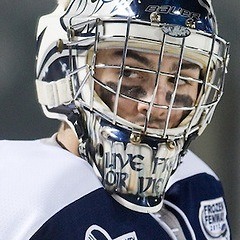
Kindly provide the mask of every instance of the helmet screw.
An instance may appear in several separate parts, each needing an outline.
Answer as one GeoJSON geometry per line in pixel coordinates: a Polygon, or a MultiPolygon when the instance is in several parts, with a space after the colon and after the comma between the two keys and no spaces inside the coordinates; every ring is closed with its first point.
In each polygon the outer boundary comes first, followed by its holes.
{"type": "Polygon", "coordinates": [[[170,149],[174,149],[175,147],[176,146],[174,141],[169,141],[166,143],[168,148],[170,149]]]}
{"type": "Polygon", "coordinates": [[[185,25],[190,28],[195,29],[196,29],[196,21],[192,18],[190,18],[186,20],[185,25]]]}
{"type": "Polygon", "coordinates": [[[70,40],[72,40],[74,38],[75,34],[75,32],[73,28],[68,28],[67,33],[69,41],[70,40]]]}
{"type": "Polygon", "coordinates": [[[59,39],[57,42],[56,47],[57,45],[57,50],[59,53],[63,53],[62,52],[64,48],[64,44],[62,39],[59,39]]]}
{"type": "Polygon", "coordinates": [[[141,135],[136,133],[131,133],[130,138],[130,142],[133,144],[139,144],[141,141],[141,135]]]}
{"type": "Polygon", "coordinates": [[[161,18],[159,13],[155,12],[152,12],[150,15],[150,19],[152,23],[158,23],[156,24],[160,23],[161,18]]]}

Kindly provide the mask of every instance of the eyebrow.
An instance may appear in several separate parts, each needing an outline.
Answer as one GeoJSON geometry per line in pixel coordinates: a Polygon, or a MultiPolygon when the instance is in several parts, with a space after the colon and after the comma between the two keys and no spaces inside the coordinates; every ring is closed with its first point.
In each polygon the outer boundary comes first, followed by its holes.
{"type": "MultiPolygon", "coordinates": [[[[138,62],[147,66],[150,66],[151,64],[151,62],[147,57],[143,56],[137,52],[133,50],[127,50],[127,58],[130,58],[137,61],[138,62]]],[[[123,50],[119,49],[120,50],[115,50],[113,54],[116,56],[123,57],[123,50]]]]}
{"type": "MultiPolygon", "coordinates": [[[[181,65],[181,70],[196,69],[200,69],[200,66],[194,63],[187,61],[183,61],[181,65]]],[[[173,71],[178,69],[178,63],[174,63],[172,67],[172,69],[173,71]]]]}
{"type": "MultiPolygon", "coordinates": [[[[140,63],[146,65],[144,66],[148,66],[152,67],[152,62],[147,57],[143,56],[137,52],[133,50],[127,50],[127,58],[131,58],[134,60],[135,60],[140,63]]],[[[183,70],[194,69],[200,69],[200,66],[194,63],[187,61],[183,61],[181,65],[181,69],[183,70]]],[[[116,49],[113,53],[113,55],[120,57],[123,57],[123,50],[121,49],[116,49]]],[[[172,67],[172,71],[177,70],[178,68],[178,62],[176,63],[174,63],[172,67]]]]}

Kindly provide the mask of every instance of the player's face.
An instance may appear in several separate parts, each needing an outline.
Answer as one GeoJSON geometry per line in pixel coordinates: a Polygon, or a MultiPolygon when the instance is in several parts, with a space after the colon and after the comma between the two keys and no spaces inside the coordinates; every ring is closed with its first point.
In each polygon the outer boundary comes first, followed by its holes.
{"type": "MultiPolygon", "coordinates": [[[[159,55],[152,53],[148,53],[132,50],[128,50],[125,65],[126,67],[121,76],[121,70],[119,66],[121,66],[123,53],[121,49],[101,49],[97,55],[97,66],[95,70],[95,77],[106,85],[117,91],[118,86],[118,82],[122,79],[120,94],[117,107],[117,114],[121,117],[136,124],[143,125],[144,123],[148,108],[154,94],[154,88],[156,84],[157,73],[159,59],[159,55]],[[142,101],[132,101],[129,97],[142,101]],[[149,71],[141,71],[145,69],[151,70],[149,71]],[[112,67],[102,67],[107,65],[112,67]]],[[[179,59],[171,56],[164,56],[160,66],[161,73],[171,74],[171,76],[162,74],[158,76],[159,80],[154,102],[150,116],[148,127],[155,128],[164,128],[168,112],[168,107],[171,101],[171,97],[174,91],[174,87],[176,83],[176,76],[179,63],[179,59]]],[[[169,119],[169,123],[168,128],[176,127],[180,122],[188,113],[188,111],[181,109],[176,110],[176,108],[183,107],[192,107],[196,100],[198,92],[198,82],[187,80],[191,78],[198,79],[200,74],[200,70],[199,66],[183,59],[180,75],[187,78],[183,80],[179,79],[176,95],[171,113],[169,119]]],[[[95,90],[104,102],[113,110],[114,108],[115,95],[97,84],[95,90]]]]}

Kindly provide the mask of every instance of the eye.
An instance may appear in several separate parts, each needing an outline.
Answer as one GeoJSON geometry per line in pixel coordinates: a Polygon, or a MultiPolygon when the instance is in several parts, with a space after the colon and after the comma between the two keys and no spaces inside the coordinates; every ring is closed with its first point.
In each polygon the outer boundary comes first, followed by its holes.
{"type": "Polygon", "coordinates": [[[176,81],[175,77],[168,77],[168,82],[174,85],[176,81]]]}
{"type": "Polygon", "coordinates": [[[188,84],[189,84],[189,81],[188,80],[179,78],[178,85],[181,86],[188,84]]]}
{"type": "MultiPolygon", "coordinates": [[[[183,86],[187,84],[190,84],[188,80],[187,81],[188,76],[186,76],[182,75],[178,80],[178,86],[183,86]]],[[[169,83],[173,85],[176,83],[176,77],[169,77],[168,80],[169,83]]]]}
{"type": "Polygon", "coordinates": [[[123,75],[124,77],[128,78],[135,79],[139,78],[139,74],[135,71],[129,69],[125,69],[123,75]]]}

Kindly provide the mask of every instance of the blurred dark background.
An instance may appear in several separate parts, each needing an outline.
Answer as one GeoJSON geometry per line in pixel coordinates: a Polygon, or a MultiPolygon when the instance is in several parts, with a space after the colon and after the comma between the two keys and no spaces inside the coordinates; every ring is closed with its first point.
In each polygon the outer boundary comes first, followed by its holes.
{"type": "MultiPolygon", "coordinates": [[[[0,139],[34,139],[49,136],[58,130],[58,122],[54,120],[50,120],[44,117],[41,109],[36,100],[36,95],[34,83],[35,51],[35,39],[36,25],[38,18],[42,15],[50,12],[56,5],[55,0],[40,0],[36,1],[30,0],[14,1],[0,0],[0,7],[1,11],[0,18],[0,75],[0,139]]],[[[220,178],[224,186],[228,207],[233,239],[240,239],[240,188],[239,184],[240,180],[240,111],[240,98],[239,94],[240,88],[240,82],[238,78],[240,75],[240,46],[239,42],[240,38],[240,0],[234,0],[228,1],[224,0],[212,0],[218,20],[220,36],[231,42],[231,57],[230,64],[225,86],[225,92],[211,123],[201,137],[191,145],[191,149],[209,164],[214,170],[220,178]]]]}

